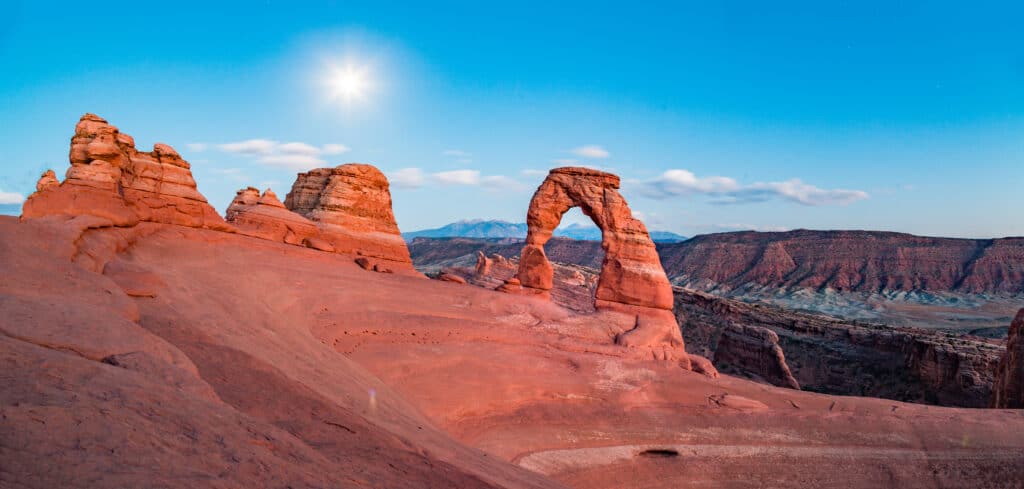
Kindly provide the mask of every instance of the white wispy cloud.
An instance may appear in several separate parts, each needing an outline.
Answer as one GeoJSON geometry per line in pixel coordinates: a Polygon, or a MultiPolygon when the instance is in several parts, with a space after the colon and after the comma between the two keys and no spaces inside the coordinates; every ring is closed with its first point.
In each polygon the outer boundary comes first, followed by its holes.
{"type": "Polygon", "coordinates": [[[327,155],[336,155],[345,153],[350,151],[351,149],[343,144],[339,144],[336,143],[332,144],[326,144],[322,146],[321,150],[322,154],[327,155]]]}
{"type": "Polygon", "coordinates": [[[25,199],[24,195],[16,192],[12,192],[0,191],[0,204],[8,205],[17,204],[21,204],[25,199]]]}
{"type": "Polygon", "coordinates": [[[571,150],[571,153],[584,158],[595,158],[599,159],[608,158],[611,154],[604,148],[597,145],[585,145],[571,150]]]}
{"type": "Polygon", "coordinates": [[[568,166],[571,165],[576,165],[580,163],[580,161],[576,159],[561,158],[563,159],[556,159],[552,160],[552,163],[568,166]]]}
{"type": "Polygon", "coordinates": [[[320,148],[301,142],[290,142],[277,145],[274,149],[278,152],[286,154],[315,156],[320,154],[321,152],[320,148]]]}
{"type": "Polygon", "coordinates": [[[417,188],[423,186],[426,179],[423,172],[420,168],[404,168],[391,172],[387,174],[390,183],[395,186],[403,188],[417,188]]]}
{"type": "Polygon", "coordinates": [[[720,176],[699,177],[687,170],[670,169],[657,178],[641,183],[641,192],[648,197],[659,199],[685,195],[702,194],[714,197],[713,204],[737,204],[763,202],[773,199],[780,199],[808,206],[845,205],[869,198],[869,193],[859,190],[837,189],[824,189],[803,182],[799,179],[793,179],[781,182],[758,182],[744,186],[732,178],[720,176]]]}
{"type": "Polygon", "coordinates": [[[443,184],[460,185],[476,185],[480,183],[480,172],[477,170],[462,169],[464,170],[456,170],[433,173],[432,178],[438,182],[443,184]]]}
{"type": "Polygon", "coordinates": [[[248,140],[217,145],[220,149],[225,152],[248,155],[257,155],[270,153],[278,144],[276,141],[264,139],[250,139],[248,140]]]}
{"type": "Polygon", "coordinates": [[[294,170],[303,171],[324,166],[327,162],[312,155],[306,154],[271,154],[258,158],[257,162],[268,165],[284,167],[294,170]]]}
{"type": "Polygon", "coordinates": [[[239,168],[210,168],[206,171],[216,174],[229,175],[239,174],[243,171],[239,168]]]}
{"type": "Polygon", "coordinates": [[[483,175],[479,170],[471,169],[465,169],[426,173],[421,168],[410,167],[387,172],[388,179],[393,186],[405,188],[418,188],[429,184],[445,186],[476,186],[489,189],[517,189],[525,186],[514,178],[502,175],[483,175]]]}
{"type": "Polygon", "coordinates": [[[186,146],[189,151],[194,152],[202,152],[206,150],[208,146],[206,143],[187,143],[186,146]]]}
{"type": "Polygon", "coordinates": [[[480,179],[480,184],[485,187],[493,189],[513,189],[523,187],[525,186],[516,179],[502,175],[493,175],[491,176],[485,176],[480,179]]]}
{"type": "Polygon", "coordinates": [[[220,144],[216,146],[219,150],[230,153],[249,156],[257,156],[256,162],[267,165],[283,167],[295,170],[303,171],[327,165],[327,161],[322,158],[324,156],[341,154],[351,150],[343,144],[334,143],[326,144],[320,147],[302,142],[293,142],[281,143],[277,141],[266,139],[251,139],[242,141],[220,144]]]}

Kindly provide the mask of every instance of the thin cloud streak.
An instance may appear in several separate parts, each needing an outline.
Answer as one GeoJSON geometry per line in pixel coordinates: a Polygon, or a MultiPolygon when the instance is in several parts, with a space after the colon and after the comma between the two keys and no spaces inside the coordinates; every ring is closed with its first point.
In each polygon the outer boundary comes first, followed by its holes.
{"type": "Polygon", "coordinates": [[[14,192],[10,192],[0,191],[0,205],[14,205],[23,203],[25,199],[24,195],[20,193],[14,192]]]}
{"type": "Polygon", "coordinates": [[[641,193],[650,198],[659,199],[698,194],[714,197],[711,204],[726,205],[756,203],[779,199],[807,206],[847,205],[871,197],[867,192],[860,190],[838,189],[823,189],[796,179],[779,182],[758,182],[744,186],[732,178],[721,176],[699,177],[687,170],[679,169],[666,170],[659,178],[640,183],[641,193]]]}
{"type": "Polygon", "coordinates": [[[586,158],[599,159],[609,158],[610,154],[606,149],[598,145],[586,145],[571,150],[572,153],[580,157],[586,158]]]}

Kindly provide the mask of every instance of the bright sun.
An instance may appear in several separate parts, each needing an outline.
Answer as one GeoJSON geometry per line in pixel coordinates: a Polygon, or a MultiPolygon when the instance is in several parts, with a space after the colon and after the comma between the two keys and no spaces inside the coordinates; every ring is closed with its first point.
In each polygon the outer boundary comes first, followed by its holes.
{"type": "Polygon", "coordinates": [[[358,69],[348,65],[347,67],[335,69],[330,79],[330,83],[332,94],[335,98],[340,98],[348,102],[364,97],[369,87],[369,82],[364,69],[358,69]]]}

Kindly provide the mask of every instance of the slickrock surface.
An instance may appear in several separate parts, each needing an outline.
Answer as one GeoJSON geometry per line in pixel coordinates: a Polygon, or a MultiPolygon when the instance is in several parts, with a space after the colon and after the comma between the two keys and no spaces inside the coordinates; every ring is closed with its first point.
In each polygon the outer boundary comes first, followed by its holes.
{"type": "Polygon", "coordinates": [[[154,222],[227,231],[231,229],[198,191],[188,163],[170,146],[158,142],[150,153],[136,150],[133,138],[94,114],[85,114],[78,123],[71,141],[70,164],[63,183],[58,184],[54,173],[48,170],[39,180],[36,192],[29,196],[23,206],[22,217],[27,219],[54,216],[69,218],[86,215],[101,218],[116,226],[132,226],[140,222],[154,222]]]}
{"type": "Polygon", "coordinates": [[[611,342],[617,326],[572,313],[548,301],[457,284],[362,271],[349,257],[233,234],[146,222],[134,228],[71,229],[75,223],[0,218],[0,332],[0,461],[0,485],[16,487],[528,487],[818,487],[829,484],[852,488],[1007,487],[1024,478],[1024,418],[1014,411],[941,408],[874,399],[831,396],[772,387],[727,376],[712,379],[668,363],[630,356],[611,342]],[[69,261],[81,245],[105,261],[97,273],[69,261]]]}
{"type": "Polygon", "coordinates": [[[412,263],[407,247],[399,232],[393,213],[388,180],[378,169],[370,165],[351,163],[332,168],[322,168],[299,174],[284,202],[287,209],[315,223],[320,228],[320,237],[331,244],[338,253],[358,254],[385,261],[387,265],[411,269],[412,263]]]}
{"type": "Polygon", "coordinates": [[[583,213],[591,218],[602,232],[603,263],[595,295],[595,306],[600,310],[614,311],[635,316],[635,327],[617,336],[615,342],[626,347],[650,349],[656,358],[678,358],[688,367],[690,362],[684,350],[683,340],[671,311],[673,305],[671,286],[660,264],[656,249],[643,223],[633,217],[626,201],[618,192],[620,181],[617,175],[581,167],[564,167],[551,170],[532,198],[527,214],[528,235],[521,251],[517,276],[524,291],[531,291],[548,298],[553,285],[553,268],[545,253],[544,246],[551,238],[563,215],[572,207],[580,207],[583,213]]]}
{"type": "Polygon", "coordinates": [[[995,384],[993,390],[993,407],[1002,408],[1024,409],[1024,309],[1021,309],[1011,325],[1005,353],[999,362],[995,378],[995,384]]]}

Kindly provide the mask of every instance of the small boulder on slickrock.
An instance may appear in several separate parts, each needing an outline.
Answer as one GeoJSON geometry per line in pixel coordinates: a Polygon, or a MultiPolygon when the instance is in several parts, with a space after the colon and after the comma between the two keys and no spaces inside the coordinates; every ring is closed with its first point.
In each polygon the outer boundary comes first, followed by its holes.
{"type": "MultiPolygon", "coordinates": [[[[690,366],[678,325],[672,312],[673,293],[653,243],[643,223],[632,216],[630,208],[618,191],[620,180],[616,175],[586,168],[566,167],[553,169],[534,194],[527,214],[528,234],[520,256],[518,276],[522,291],[549,298],[553,282],[553,268],[545,254],[544,247],[568,210],[577,206],[602,230],[602,247],[605,253],[595,297],[595,305],[598,310],[614,311],[634,315],[637,326],[616,336],[616,342],[624,346],[650,348],[655,358],[679,358],[686,367],[690,366]]],[[[514,291],[507,287],[501,290],[514,291]]]]}
{"type": "Polygon", "coordinates": [[[993,387],[993,408],[1024,409],[1024,309],[1021,309],[1017,314],[1009,329],[1006,351],[999,363],[996,372],[995,381],[993,387]]]}
{"type": "Polygon", "coordinates": [[[389,265],[404,269],[412,269],[412,263],[406,243],[401,236],[393,214],[388,180],[378,169],[370,165],[351,163],[332,168],[320,168],[299,174],[284,202],[286,208],[316,224],[320,232],[319,237],[328,242],[340,253],[359,254],[386,261],[389,265]]]}
{"type": "Polygon", "coordinates": [[[150,153],[136,150],[133,138],[94,114],[85,114],[80,120],[72,137],[69,158],[71,165],[66,173],[64,182],[58,184],[52,171],[45,173],[38,183],[36,192],[30,196],[23,205],[22,218],[27,219],[55,216],[91,215],[105,219],[118,226],[131,226],[143,221],[229,231],[233,231],[207,202],[205,198],[197,189],[188,163],[170,146],[158,143],[150,153]]]}

